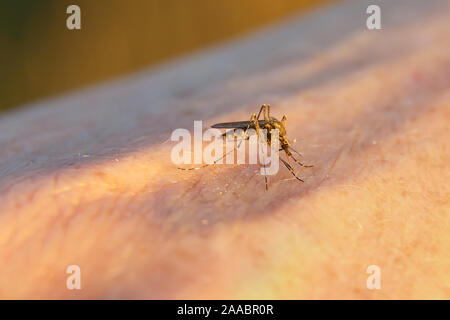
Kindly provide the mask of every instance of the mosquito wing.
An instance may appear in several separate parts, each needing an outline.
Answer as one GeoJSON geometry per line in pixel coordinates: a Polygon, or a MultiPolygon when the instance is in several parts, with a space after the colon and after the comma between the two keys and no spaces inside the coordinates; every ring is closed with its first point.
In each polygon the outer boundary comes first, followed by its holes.
{"type": "MultiPolygon", "coordinates": [[[[210,127],[214,128],[235,129],[244,129],[250,128],[255,129],[254,123],[253,122],[245,121],[240,121],[238,122],[231,122],[221,123],[215,124],[210,127]]],[[[259,120],[258,122],[260,127],[264,126],[267,122],[263,120],[259,120]]]]}

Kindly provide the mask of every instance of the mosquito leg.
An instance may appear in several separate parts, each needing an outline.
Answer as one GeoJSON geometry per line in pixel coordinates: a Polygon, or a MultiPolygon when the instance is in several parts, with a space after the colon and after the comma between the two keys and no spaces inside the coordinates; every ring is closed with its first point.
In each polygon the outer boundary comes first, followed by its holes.
{"type": "Polygon", "coordinates": [[[295,152],[297,154],[302,157],[304,156],[296,150],[291,146],[288,147],[295,152]]]}
{"type": "MultiPolygon", "coordinates": [[[[268,189],[268,181],[266,171],[265,159],[264,152],[265,151],[261,152],[263,163],[264,172],[265,186],[266,192],[268,189]]],[[[261,146],[261,142],[259,140],[260,138],[258,133],[258,144],[260,148],[261,146]]],[[[259,125],[257,131],[258,132],[259,130],[259,125]]]]}
{"type": "Polygon", "coordinates": [[[259,134],[259,130],[260,130],[258,119],[256,117],[253,119],[253,123],[255,127],[256,133],[259,134]]]}
{"type": "Polygon", "coordinates": [[[264,120],[268,122],[269,120],[267,114],[267,105],[265,104],[263,104],[262,108],[263,106],[264,120]]]}
{"type": "MultiPolygon", "coordinates": [[[[229,154],[239,148],[243,140],[240,140],[237,146],[231,150],[224,154],[224,155],[217,159],[212,163],[202,165],[202,166],[190,168],[185,168],[177,167],[178,169],[186,171],[194,170],[198,170],[209,166],[217,164],[217,162],[218,162],[224,158],[229,154]]],[[[252,122],[255,116],[255,114],[254,113],[250,119],[250,123],[252,122]]],[[[225,133],[221,135],[222,138],[226,137],[228,132],[225,133]]],[[[251,124],[249,124],[244,132],[246,132],[248,129],[250,125],[251,124]]]]}
{"type": "MultiPolygon", "coordinates": [[[[265,188],[267,192],[268,189],[268,181],[266,172],[266,168],[265,161],[264,152],[262,152],[263,162],[264,174],[265,184],[265,188]]],[[[258,136],[258,141],[259,139],[259,134],[258,136]]],[[[260,142],[259,145],[261,145],[260,142]]]]}
{"type": "Polygon", "coordinates": [[[265,189],[267,192],[268,188],[268,181],[266,173],[266,169],[265,164],[263,164],[264,170],[265,176],[264,174],[265,184],[265,189]]]}
{"type": "MultiPolygon", "coordinates": [[[[264,120],[268,122],[269,121],[267,109],[269,107],[267,106],[269,105],[263,104],[261,108],[262,108],[263,112],[264,120]]],[[[258,115],[258,119],[259,121],[259,117],[258,115]]],[[[261,114],[261,111],[260,112],[261,114]]]]}
{"type": "MultiPolygon", "coordinates": [[[[260,129],[258,120],[259,116],[258,114],[258,118],[254,117],[253,120],[256,131],[257,136],[258,146],[259,147],[261,146],[260,137],[260,129]]],[[[266,173],[265,161],[264,152],[262,152],[263,162],[264,174],[265,184],[266,192],[268,189],[268,181],[266,173]]],[[[263,105],[262,108],[259,113],[260,114],[262,109],[263,111],[264,109],[264,116],[266,116],[266,112],[265,105],[263,105]]]]}
{"type": "MultiPolygon", "coordinates": [[[[217,159],[212,163],[205,164],[201,166],[197,167],[189,168],[185,168],[177,167],[177,169],[187,171],[194,170],[198,170],[205,167],[214,165],[218,162],[224,158],[230,153],[235,151],[235,149],[239,148],[240,145],[238,145],[238,146],[229,151],[219,158],[217,159]]],[[[242,141],[243,140],[239,141],[242,142],[242,141]]]]}
{"type": "Polygon", "coordinates": [[[289,165],[290,166],[291,166],[290,161],[289,153],[288,152],[290,151],[285,150],[287,149],[282,147],[279,151],[284,150],[286,152],[286,156],[287,162],[289,165]]]}
{"type": "MultiPolygon", "coordinates": [[[[212,163],[202,165],[202,166],[190,168],[185,168],[177,167],[177,169],[187,171],[194,170],[198,170],[209,166],[214,165],[222,159],[226,157],[229,153],[233,152],[240,147],[240,146],[244,140],[243,138],[242,140],[240,140],[237,146],[231,150],[224,154],[224,155],[217,159],[212,163]]],[[[256,115],[257,114],[252,114],[248,125],[244,133],[246,133],[250,127],[251,122],[252,123],[254,123],[258,124],[258,129],[259,127],[258,121],[255,121],[256,115]]],[[[226,137],[226,134],[228,133],[225,133],[220,136],[222,137],[226,137]]]]}
{"type": "MultiPolygon", "coordinates": [[[[247,132],[249,129],[251,124],[254,123],[254,119],[256,118],[256,114],[252,114],[251,119],[250,117],[249,124],[248,123],[247,127],[244,131],[244,134],[247,134],[247,132]]],[[[241,139],[238,144],[236,148],[239,149],[241,144],[242,144],[242,141],[247,140],[249,139],[248,135],[245,139],[241,139]]]]}
{"type": "Polygon", "coordinates": [[[265,113],[265,104],[263,104],[260,109],[256,118],[256,120],[259,120],[260,116],[262,111],[264,110],[264,115],[265,113]]]}
{"type": "Polygon", "coordinates": [[[206,164],[199,167],[187,168],[185,168],[177,167],[177,169],[185,171],[198,170],[202,168],[204,168],[213,164],[206,164]]]}
{"type": "Polygon", "coordinates": [[[308,168],[310,168],[314,166],[312,165],[305,165],[299,161],[294,157],[290,151],[286,150],[285,150],[287,158],[289,161],[289,157],[293,159],[296,163],[303,167],[308,168]]]}
{"type": "MultiPolygon", "coordinates": [[[[232,134],[230,134],[231,130],[229,131],[224,133],[219,137],[226,139],[229,137],[227,136],[232,134]]],[[[239,140],[239,141],[244,140],[249,140],[249,136],[247,135],[244,135],[246,134],[245,130],[244,132],[243,130],[244,138],[239,140]]],[[[234,137],[236,130],[233,130],[233,137],[234,137]]]]}
{"type": "Polygon", "coordinates": [[[229,135],[231,135],[231,132],[233,132],[233,137],[235,134],[236,130],[234,129],[232,130],[230,130],[224,133],[220,136],[221,138],[227,140],[229,135]]]}
{"type": "Polygon", "coordinates": [[[282,162],[291,173],[296,179],[302,182],[304,182],[304,180],[303,180],[296,175],[291,165],[286,161],[280,157],[279,156],[279,160],[283,161],[282,162]]]}

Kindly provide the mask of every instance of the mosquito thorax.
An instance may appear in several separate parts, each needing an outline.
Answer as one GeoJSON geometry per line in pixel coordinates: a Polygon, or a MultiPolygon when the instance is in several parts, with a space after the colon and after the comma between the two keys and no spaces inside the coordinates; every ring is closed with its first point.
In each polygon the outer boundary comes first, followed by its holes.
{"type": "Polygon", "coordinates": [[[279,130],[279,136],[282,137],[286,135],[286,130],[282,123],[278,120],[275,118],[271,117],[270,119],[270,123],[272,127],[272,129],[276,129],[279,130]]]}

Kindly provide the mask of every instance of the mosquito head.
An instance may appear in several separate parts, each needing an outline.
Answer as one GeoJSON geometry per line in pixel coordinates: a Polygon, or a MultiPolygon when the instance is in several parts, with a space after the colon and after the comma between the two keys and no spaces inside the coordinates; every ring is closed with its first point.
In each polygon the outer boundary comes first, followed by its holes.
{"type": "Polygon", "coordinates": [[[279,133],[280,138],[285,136],[286,135],[286,131],[285,126],[283,123],[283,121],[280,121],[275,118],[271,117],[270,119],[270,123],[271,129],[276,129],[280,132],[279,133]]]}

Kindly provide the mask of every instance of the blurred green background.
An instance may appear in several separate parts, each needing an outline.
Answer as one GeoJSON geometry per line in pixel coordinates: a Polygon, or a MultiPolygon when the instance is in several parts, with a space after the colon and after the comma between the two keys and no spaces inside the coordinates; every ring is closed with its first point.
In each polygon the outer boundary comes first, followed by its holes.
{"type": "Polygon", "coordinates": [[[176,56],[230,37],[247,32],[274,21],[325,4],[331,0],[67,0],[0,0],[0,112],[49,96],[61,93],[134,71],[176,56]],[[81,8],[81,30],[70,31],[66,27],[66,7],[74,3],[81,8]]]}

